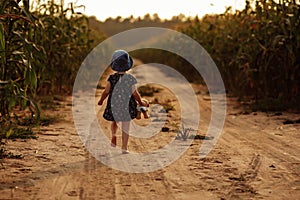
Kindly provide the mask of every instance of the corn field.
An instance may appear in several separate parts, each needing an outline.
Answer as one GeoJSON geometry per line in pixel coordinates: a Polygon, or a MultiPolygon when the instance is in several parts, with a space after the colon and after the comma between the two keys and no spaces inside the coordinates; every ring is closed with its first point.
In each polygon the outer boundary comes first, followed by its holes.
{"type": "MultiPolygon", "coordinates": [[[[233,95],[238,96],[240,100],[246,101],[258,109],[263,110],[282,110],[290,108],[299,108],[300,93],[299,89],[300,83],[300,1],[281,0],[277,1],[269,0],[254,0],[247,1],[243,10],[233,12],[230,7],[223,14],[213,15],[207,15],[201,19],[197,17],[192,20],[190,24],[177,29],[179,31],[195,39],[210,55],[218,67],[228,92],[233,95]]],[[[176,55],[172,55],[168,52],[152,49],[145,49],[133,52],[134,55],[146,62],[157,62],[172,66],[182,73],[190,81],[202,81],[200,76],[189,63],[180,58],[176,55]]]]}
{"type": "Polygon", "coordinates": [[[63,1],[58,2],[54,0],[47,1],[13,0],[1,0],[0,7],[0,102],[1,124],[10,119],[16,108],[24,109],[29,107],[32,112],[32,116],[39,117],[39,109],[36,100],[37,94],[41,94],[70,93],[78,69],[83,60],[92,47],[92,42],[87,17],[76,11],[77,7],[72,3],[65,7],[63,1]]]}
{"type": "Polygon", "coordinates": [[[180,30],[182,32],[192,37],[200,43],[210,54],[216,63],[220,70],[227,89],[241,98],[252,97],[256,103],[261,102],[281,104],[281,108],[295,107],[299,108],[300,93],[299,89],[300,83],[300,2],[285,0],[276,1],[270,0],[256,0],[254,1],[246,1],[246,5],[244,9],[233,13],[229,7],[224,14],[218,15],[208,15],[200,20],[196,20],[189,26],[180,30]]]}

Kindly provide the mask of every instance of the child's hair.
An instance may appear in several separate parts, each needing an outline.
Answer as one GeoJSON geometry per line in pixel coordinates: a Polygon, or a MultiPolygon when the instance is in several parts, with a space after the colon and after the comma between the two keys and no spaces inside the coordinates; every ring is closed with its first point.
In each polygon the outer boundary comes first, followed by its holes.
{"type": "Polygon", "coordinates": [[[113,53],[110,65],[111,67],[114,71],[123,72],[129,70],[133,65],[133,60],[131,56],[124,50],[117,50],[113,53]]]}

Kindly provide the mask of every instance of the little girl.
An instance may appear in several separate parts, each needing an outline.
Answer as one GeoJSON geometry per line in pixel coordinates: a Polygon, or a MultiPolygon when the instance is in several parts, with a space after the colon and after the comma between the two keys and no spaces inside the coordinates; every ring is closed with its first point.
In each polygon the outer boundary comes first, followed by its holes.
{"type": "Polygon", "coordinates": [[[97,105],[102,105],[108,95],[108,100],[103,116],[107,121],[112,121],[111,128],[112,136],[111,145],[115,147],[116,145],[116,134],[118,126],[116,122],[121,122],[122,136],[122,153],[127,154],[128,152],[127,147],[129,136],[130,121],[137,117],[137,101],[141,106],[145,106],[138,91],[136,86],[137,82],[134,76],[125,72],[132,68],[133,63],[133,59],[126,51],[122,50],[118,50],[113,53],[111,61],[110,66],[116,73],[110,75],[105,88],[97,105]]]}

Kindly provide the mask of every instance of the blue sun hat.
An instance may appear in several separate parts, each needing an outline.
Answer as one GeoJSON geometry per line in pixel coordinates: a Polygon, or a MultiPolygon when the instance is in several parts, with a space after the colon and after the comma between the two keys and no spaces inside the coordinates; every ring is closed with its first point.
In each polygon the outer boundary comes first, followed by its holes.
{"type": "Polygon", "coordinates": [[[133,65],[133,60],[131,56],[124,50],[117,50],[113,53],[110,65],[113,70],[119,72],[123,72],[129,70],[133,65]]]}

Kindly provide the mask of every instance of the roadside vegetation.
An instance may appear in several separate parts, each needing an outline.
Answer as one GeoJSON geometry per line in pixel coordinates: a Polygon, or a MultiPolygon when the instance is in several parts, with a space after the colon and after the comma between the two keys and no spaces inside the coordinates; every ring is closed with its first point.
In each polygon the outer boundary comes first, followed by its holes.
{"type": "MultiPolygon", "coordinates": [[[[56,94],[71,94],[73,83],[75,79],[77,71],[81,63],[89,51],[94,47],[96,43],[104,39],[103,34],[92,32],[89,27],[88,18],[83,14],[76,11],[77,7],[73,2],[63,7],[62,2],[41,0],[36,1],[24,0],[3,0],[0,4],[0,125],[1,129],[0,134],[0,139],[2,147],[5,139],[20,138],[35,138],[32,128],[51,120],[44,116],[41,107],[44,99],[43,96],[52,96],[56,94]]],[[[3,147],[1,152],[4,153],[3,147]]],[[[48,106],[52,104],[48,102],[48,106]]]]}
{"type": "MultiPolygon", "coordinates": [[[[276,110],[299,109],[300,91],[300,24],[300,5],[299,1],[287,0],[278,1],[268,0],[254,0],[250,1],[246,1],[246,7],[242,10],[233,12],[229,7],[225,13],[216,15],[207,15],[201,19],[195,18],[187,25],[177,28],[177,30],[191,37],[201,44],[210,55],[219,69],[228,92],[238,97],[241,101],[245,102],[254,110],[271,111],[276,110]]],[[[134,52],[134,55],[146,62],[156,62],[172,66],[181,72],[189,81],[198,82],[202,82],[201,78],[189,63],[177,56],[154,49],[146,49],[134,52]],[[163,52],[165,56],[160,56],[163,52]]]]}

